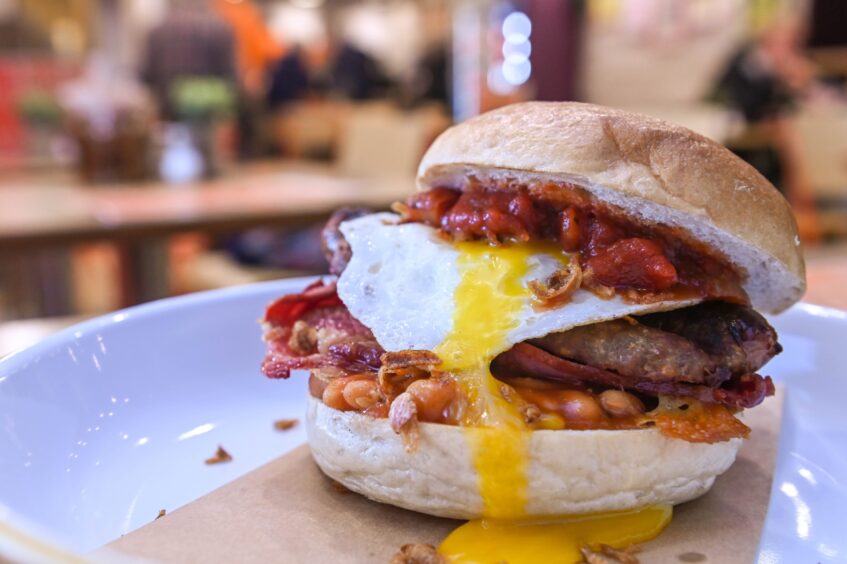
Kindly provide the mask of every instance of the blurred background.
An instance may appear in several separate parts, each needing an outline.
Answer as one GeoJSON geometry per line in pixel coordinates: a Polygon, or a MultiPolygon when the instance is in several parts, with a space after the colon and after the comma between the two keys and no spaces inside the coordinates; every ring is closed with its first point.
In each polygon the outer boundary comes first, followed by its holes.
{"type": "Polygon", "coordinates": [[[80,319],[157,298],[268,279],[324,272],[327,268],[319,248],[319,229],[332,210],[347,203],[383,208],[412,191],[417,162],[431,141],[451,123],[508,103],[523,100],[580,100],[635,110],[680,123],[722,143],[755,166],[782,191],[796,210],[809,263],[809,301],[847,308],[847,296],[838,290],[847,278],[847,1],[837,0],[0,0],[0,355],[80,319]]]}

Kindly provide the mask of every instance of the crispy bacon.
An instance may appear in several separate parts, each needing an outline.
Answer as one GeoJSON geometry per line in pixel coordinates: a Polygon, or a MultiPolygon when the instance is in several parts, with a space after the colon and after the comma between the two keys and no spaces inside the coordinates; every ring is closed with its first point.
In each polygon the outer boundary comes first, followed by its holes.
{"type": "Polygon", "coordinates": [[[267,308],[264,320],[273,326],[284,327],[290,327],[299,319],[312,309],[343,305],[337,294],[335,280],[326,285],[323,280],[317,280],[305,288],[302,293],[285,295],[274,302],[267,308]]]}
{"type": "Polygon", "coordinates": [[[752,374],[735,376],[717,388],[675,381],[655,381],[621,376],[616,373],[560,358],[528,343],[520,343],[496,358],[492,364],[492,373],[496,376],[526,376],[563,382],[577,389],[587,389],[593,387],[627,389],[653,396],[662,395],[693,398],[706,403],[723,405],[735,408],[750,408],[762,402],[766,396],[773,395],[775,390],[771,378],[752,374]]]}
{"type": "Polygon", "coordinates": [[[380,358],[384,351],[378,344],[369,329],[353,317],[337,296],[335,283],[324,284],[321,280],[306,287],[302,293],[286,295],[275,302],[268,308],[265,318],[265,339],[268,343],[268,351],[262,366],[262,373],[271,378],[288,378],[292,370],[299,369],[336,368],[347,373],[376,373],[381,365],[380,358]],[[298,336],[308,335],[308,341],[298,336]]]}
{"type": "Polygon", "coordinates": [[[326,355],[328,362],[334,366],[342,367],[349,372],[362,372],[375,373],[380,369],[383,350],[373,338],[367,338],[363,335],[350,335],[351,339],[329,345],[326,355]]]}

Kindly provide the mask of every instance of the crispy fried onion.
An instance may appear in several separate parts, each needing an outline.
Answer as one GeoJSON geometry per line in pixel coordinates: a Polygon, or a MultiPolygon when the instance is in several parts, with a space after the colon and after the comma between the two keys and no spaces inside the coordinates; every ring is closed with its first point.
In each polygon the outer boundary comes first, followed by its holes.
{"type": "Polygon", "coordinates": [[[439,553],[434,546],[428,544],[417,543],[403,545],[399,551],[392,557],[390,564],[447,564],[446,558],[439,553]]]}
{"type": "Polygon", "coordinates": [[[391,403],[388,416],[390,425],[394,432],[400,434],[404,444],[406,452],[410,453],[416,451],[419,440],[419,433],[417,413],[417,407],[413,398],[409,392],[403,392],[396,397],[391,403]]]}
{"type": "Polygon", "coordinates": [[[568,301],[573,293],[581,286],[583,278],[582,270],[578,263],[574,261],[543,279],[529,281],[528,286],[541,306],[547,307],[562,305],[568,301]]]}
{"type": "Polygon", "coordinates": [[[602,543],[596,551],[588,546],[584,546],[579,549],[584,559],[581,562],[589,564],[639,564],[639,559],[634,555],[639,551],[639,547],[635,544],[624,549],[618,549],[602,543]]]}
{"type": "Polygon", "coordinates": [[[507,384],[501,384],[500,389],[501,395],[506,401],[515,406],[526,424],[531,425],[537,423],[542,417],[543,413],[537,405],[526,401],[521,397],[513,387],[507,384]]]}
{"type": "Polygon", "coordinates": [[[386,352],[381,357],[382,365],[378,373],[378,383],[381,391],[387,398],[394,398],[404,391],[410,383],[416,380],[429,377],[434,370],[440,363],[439,357],[434,352],[423,350],[406,350],[394,352],[386,352]]]}

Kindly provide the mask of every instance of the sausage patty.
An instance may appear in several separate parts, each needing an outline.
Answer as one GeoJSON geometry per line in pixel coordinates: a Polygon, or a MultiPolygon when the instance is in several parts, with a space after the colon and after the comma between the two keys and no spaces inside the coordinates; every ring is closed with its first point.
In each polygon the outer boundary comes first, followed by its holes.
{"type": "Polygon", "coordinates": [[[554,355],[590,366],[614,372],[623,376],[654,381],[677,381],[717,386],[734,375],[754,373],[781,350],[776,333],[762,316],[749,307],[722,302],[707,302],[696,306],[634,318],[622,319],[584,326],[529,341],[534,345],[554,355]]]}
{"type": "Polygon", "coordinates": [[[727,370],[717,366],[711,357],[691,341],[684,337],[632,321],[621,319],[583,326],[529,341],[534,345],[560,357],[572,360],[591,366],[616,372],[620,375],[657,381],[675,380],[683,376],[686,381],[716,386],[731,375],[727,370]]]}

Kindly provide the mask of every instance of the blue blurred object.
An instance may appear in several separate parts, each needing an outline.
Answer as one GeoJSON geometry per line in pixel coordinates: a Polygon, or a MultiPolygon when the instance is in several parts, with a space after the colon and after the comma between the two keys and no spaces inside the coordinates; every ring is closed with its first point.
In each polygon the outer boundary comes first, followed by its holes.
{"type": "Polygon", "coordinates": [[[313,225],[299,229],[254,229],[230,238],[223,243],[223,247],[239,262],[246,265],[316,272],[327,272],[327,263],[321,248],[321,233],[322,225],[313,225]]]}

